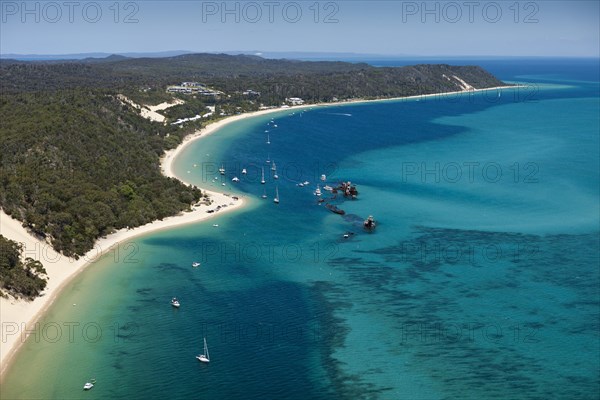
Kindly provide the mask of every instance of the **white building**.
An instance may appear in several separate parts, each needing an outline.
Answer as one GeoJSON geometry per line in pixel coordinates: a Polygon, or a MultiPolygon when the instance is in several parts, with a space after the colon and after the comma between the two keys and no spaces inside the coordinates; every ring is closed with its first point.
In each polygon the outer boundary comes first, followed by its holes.
{"type": "Polygon", "coordinates": [[[300,98],[296,97],[292,97],[290,98],[286,98],[286,102],[291,104],[292,105],[300,105],[304,104],[304,100],[300,98]]]}

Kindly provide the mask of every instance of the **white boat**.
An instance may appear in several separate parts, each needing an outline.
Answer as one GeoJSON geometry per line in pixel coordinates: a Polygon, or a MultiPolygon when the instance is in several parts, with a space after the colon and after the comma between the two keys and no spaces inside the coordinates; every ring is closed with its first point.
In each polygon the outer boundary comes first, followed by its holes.
{"type": "Polygon", "coordinates": [[[242,169],[241,173],[244,175],[247,174],[247,170],[245,169],[246,168],[242,169]]]}
{"type": "Polygon", "coordinates": [[[205,363],[209,363],[210,361],[210,359],[207,345],[206,338],[204,338],[204,354],[202,354],[195,357],[200,361],[205,363]]]}
{"type": "Polygon", "coordinates": [[[302,183],[304,184],[302,185],[306,186],[310,184],[310,182],[308,181],[306,181],[302,183]]]}
{"type": "Polygon", "coordinates": [[[179,308],[180,306],[180,304],[178,300],[174,297],[171,301],[171,305],[174,307],[179,308]]]}
{"type": "Polygon", "coordinates": [[[324,181],[322,182],[326,181],[326,175],[324,174],[322,174],[320,179],[322,180],[320,181],[324,181]]]}
{"type": "Polygon", "coordinates": [[[272,163],[271,169],[272,171],[276,171],[276,165],[274,161],[272,163]]]}
{"type": "Polygon", "coordinates": [[[317,185],[317,187],[314,193],[317,196],[321,196],[322,193],[319,185],[317,185]]]}
{"type": "Polygon", "coordinates": [[[332,191],[333,189],[334,188],[328,185],[327,185],[322,188],[327,191],[332,191]]]}
{"type": "Polygon", "coordinates": [[[297,185],[300,187],[304,187],[305,186],[304,183],[298,183],[297,185]]]}
{"type": "Polygon", "coordinates": [[[220,169],[219,167],[219,172],[221,175],[225,175],[225,169],[223,163],[220,169]]]}
{"type": "Polygon", "coordinates": [[[193,262],[192,265],[195,269],[196,268],[200,266],[202,264],[199,262],[193,262]]]}
{"type": "Polygon", "coordinates": [[[270,155],[269,153],[266,161],[267,164],[270,164],[271,160],[270,159],[270,155]]]}
{"type": "Polygon", "coordinates": [[[235,178],[232,178],[232,182],[238,182],[241,180],[237,177],[233,177],[235,178]]]}
{"type": "Polygon", "coordinates": [[[83,387],[84,390],[89,390],[93,388],[96,381],[97,380],[93,379],[89,381],[91,382],[86,382],[83,387]]]}
{"type": "Polygon", "coordinates": [[[264,169],[264,167],[261,167],[261,184],[265,184],[264,169]]]}
{"type": "Polygon", "coordinates": [[[269,135],[267,135],[267,142],[265,143],[270,144],[271,143],[270,140],[269,135]]]}
{"type": "Polygon", "coordinates": [[[275,197],[273,201],[275,202],[273,203],[279,204],[279,198],[278,187],[276,187],[276,193],[275,197]]]}
{"type": "Polygon", "coordinates": [[[264,200],[265,199],[267,198],[266,189],[263,190],[263,195],[261,196],[264,200]]]}

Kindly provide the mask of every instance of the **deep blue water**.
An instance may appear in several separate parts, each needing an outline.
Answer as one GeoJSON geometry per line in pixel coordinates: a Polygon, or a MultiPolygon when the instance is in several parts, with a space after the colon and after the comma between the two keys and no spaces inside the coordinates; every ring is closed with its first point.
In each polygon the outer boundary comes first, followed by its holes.
{"type": "Polygon", "coordinates": [[[50,312],[45,321],[94,321],[114,334],[96,342],[28,343],[14,367],[1,398],[80,398],[80,387],[92,373],[100,382],[86,398],[221,398],[236,399],[281,398],[482,399],[597,398],[600,387],[599,336],[599,93],[598,60],[563,59],[497,60],[451,60],[452,64],[480,64],[504,80],[525,83],[525,88],[477,94],[294,110],[243,121],[190,146],[177,161],[178,174],[199,185],[223,189],[212,177],[222,163],[227,168],[226,190],[248,197],[250,205],[245,211],[223,215],[206,224],[189,226],[145,236],[133,244],[130,263],[114,254],[81,275],[50,312]],[[358,185],[358,200],[323,197],[347,212],[343,217],[329,212],[313,193],[322,173],[330,184],[349,179],[358,185]],[[203,336],[207,337],[213,361],[203,366],[193,358],[201,349],[203,336]],[[370,214],[379,222],[375,233],[365,233],[360,224],[370,214]],[[19,372],[52,362],[57,368],[34,369],[38,375],[20,379],[19,372]],[[176,294],[183,306],[173,311],[167,301],[176,294]],[[274,180],[267,159],[277,162],[279,179],[274,180]],[[260,185],[260,167],[265,169],[267,184],[260,185]],[[281,204],[271,202],[278,186],[281,204]],[[194,259],[203,262],[198,270],[189,266],[194,259]],[[233,175],[243,178],[239,184],[229,183],[233,175]],[[31,378],[44,384],[30,386],[31,378]],[[296,185],[309,180],[308,188],[296,185]]]}

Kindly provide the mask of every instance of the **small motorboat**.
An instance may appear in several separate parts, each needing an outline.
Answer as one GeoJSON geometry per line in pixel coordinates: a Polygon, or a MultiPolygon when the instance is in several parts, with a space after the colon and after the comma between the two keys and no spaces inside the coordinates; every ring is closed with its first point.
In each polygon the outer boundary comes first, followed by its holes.
{"type": "Polygon", "coordinates": [[[178,300],[174,297],[171,301],[171,305],[174,307],[179,308],[180,306],[180,304],[178,300]]]}
{"type": "Polygon", "coordinates": [[[247,171],[244,167],[244,169],[242,169],[241,173],[245,175],[246,173],[247,175],[247,171]]]}
{"type": "Polygon", "coordinates": [[[84,390],[89,390],[93,388],[96,381],[95,379],[91,379],[90,382],[86,382],[83,387],[84,390]]]}
{"type": "Polygon", "coordinates": [[[233,177],[235,178],[232,178],[232,182],[238,182],[241,180],[237,177],[233,177]]]}
{"type": "Polygon", "coordinates": [[[193,262],[192,265],[195,269],[196,268],[200,266],[202,264],[199,262],[193,262]]]}

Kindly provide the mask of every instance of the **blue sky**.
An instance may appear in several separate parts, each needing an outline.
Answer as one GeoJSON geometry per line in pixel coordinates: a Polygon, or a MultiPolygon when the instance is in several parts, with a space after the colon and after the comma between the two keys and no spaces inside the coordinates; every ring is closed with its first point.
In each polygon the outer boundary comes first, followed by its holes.
{"type": "Polygon", "coordinates": [[[5,54],[55,54],[101,52],[150,52],[172,50],[208,51],[331,52],[345,52],[396,55],[445,56],[454,55],[491,56],[600,56],[600,1],[470,1],[371,1],[353,0],[331,1],[138,1],[99,1],[59,0],[52,2],[0,0],[0,53],[5,54]]]}

